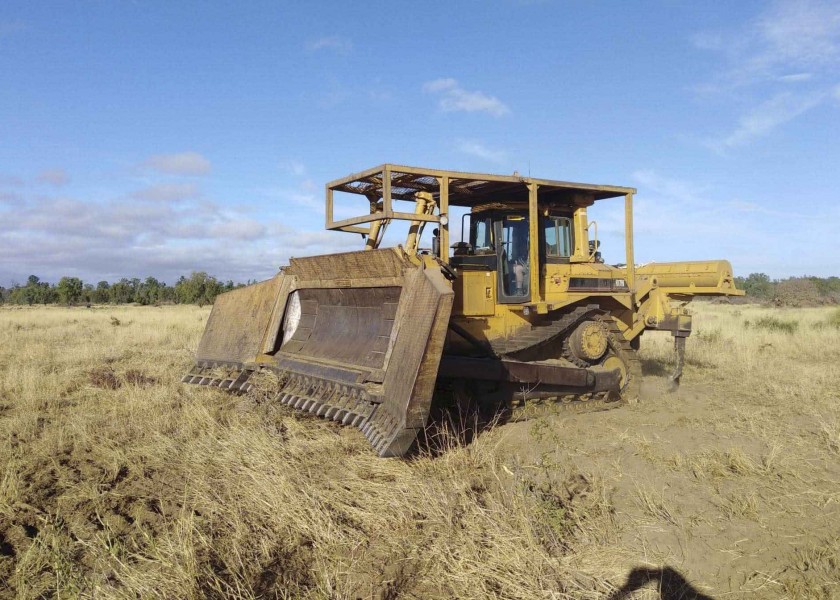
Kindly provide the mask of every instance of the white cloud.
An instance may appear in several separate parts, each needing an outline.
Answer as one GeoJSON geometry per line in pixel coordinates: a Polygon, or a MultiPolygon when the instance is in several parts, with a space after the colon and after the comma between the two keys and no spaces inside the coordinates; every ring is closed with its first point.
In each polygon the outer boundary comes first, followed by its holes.
{"type": "Polygon", "coordinates": [[[726,48],[727,43],[721,32],[700,32],[692,35],[691,40],[694,46],[702,50],[722,50],[726,48]]]}
{"type": "Polygon", "coordinates": [[[637,170],[632,175],[633,180],[639,184],[640,191],[644,191],[648,193],[652,192],[656,194],[677,200],[684,205],[696,205],[701,203],[699,196],[703,192],[703,188],[691,183],[674,178],[665,177],[652,170],[637,170]]]}
{"type": "Polygon", "coordinates": [[[711,81],[697,87],[698,91],[720,94],[749,102],[751,106],[745,109],[732,130],[706,143],[710,148],[719,151],[744,145],[759,137],[770,134],[776,128],[794,119],[829,99],[840,68],[840,3],[835,0],[775,0],[761,14],[745,27],[729,32],[706,32],[695,35],[692,40],[696,47],[721,53],[723,64],[711,81]]]}
{"type": "Polygon", "coordinates": [[[175,202],[195,198],[199,195],[199,190],[197,185],[193,183],[161,183],[152,185],[132,193],[131,197],[135,199],[168,202],[175,202]]]}
{"type": "MultiPolygon", "coordinates": [[[[148,188],[128,196],[102,201],[86,201],[70,197],[35,196],[27,198],[13,206],[0,203],[0,277],[18,274],[21,270],[59,277],[69,270],[81,270],[91,279],[113,276],[116,271],[126,275],[151,275],[168,277],[176,273],[156,271],[150,257],[183,254],[184,259],[178,266],[179,272],[189,272],[196,262],[204,263],[202,253],[207,245],[214,245],[234,256],[247,252],[250,244],[268,244],[266,224],[196,197],[194,188],[167,184],[148,188]],[[179,198],[181,202],[137,202],[137,195],[159,200],[179,198]]],[[[206,269],[217,274],[217,269],[206,269]]]]}
{"type": "Polygon", "coordinates": [[[833,0],[785,0],[775,2],[767,13],[759,18],[757,27],[760,38],[767,45],[763,53],[756,57],[757,62],[771,64],[787,64],[816,65],[836,62],[840,57],[840,4],[833,0]]]}
{"type": "Polygon", "coordinates": [[[802,72],[804,73],[796,73],[785,75],[779,76],[777,80],[784,83],[796,83],[808,81],[813,78],[813,73],[802,72]]]}
{"type": "Polygon", "coordinates": [[[270,194],[260,193],[274,201],[262,198],[256,203],[247,199],[236,202],[210,200],[203,195],[198,183],[164,181],[130,192],[103,198],[84,198],[39,192],[42,188],[24,185],[10,192],[0,188],[0,286],[22,281],[32,272],[53,283],[63,276],[77,276],[88,282],[151,275],[171,283],[179,276],[194,270],[202,270],[221,278],[243,281],[270,277],[291,256],[304,256],[348,251],[363,248],[359,235],[322,231],[323,218],[312,218],[313,214],[323,215],[324,203],[312,181],[302,178],[297,186],[270,194]]]}
{"type": "MultiPolygon", "coordinates": [[[[790,248],[801,247],[816,248],[815,243],[820,245],[818,254],[827,258],[810,262],[810,267],[816,274],[830,274],[835,267],[831,262],[837,243],[831,231],[840,216],[840,211],[835,209],[819,214],[807,211],[792,212],[774,201],[773,195],[759,199],[739,198],[724,190],[650,170],[640,170],[631,175],[639,189],[634,201],[634,229],[635,255],[638,262],[729,259],[738,275],[762,271],[775,277],[799,273],[790,264],[790,248]],[[784,240],[784,243],[768,243],[768,240],[784,240]]],[[[597,220],[604,255],[608,262],[618,262],[622,254],[623,204],[606,201],[594,205],[590,210],[590,218],[597,220]]]]}
{"type": "Polygon", "coordinates": [[[323,214],[325,210],[325,204],[323,200],[319,198],[316,198],[314,194],[302,192],[289,192],[288,197],[291,201],[299,206],[305,207],[319,213],[323,214]]]}
{"type": "Polygon", "coordinates": [[[256,192],[262,196],[271,199],[272,203],[288,206],[301,207],[316,213],[322,217],[325,213],[325,200],[322,194],[317,191],[320,189],[311,179],[301,179],[293,186],[285,187],[263,188],[257,189],[256,192]]]}
{"type": "Polygon", "coordinates": [[[815,107],[822,102],[826,94],[795,94],[787,92],[777,95],[762,103],[740,118],[736,129],[720,140],[714,140],[710,142],[711,148],[719,150],[744,145],[756,138],[769,134],[773,130],[815,107]]]}
{"type": "Polygon", "coordinates": [[[181,153],[155,155],[148,158],[142,165],[164,173],[178,175],[201,175],[208,174],[211,170],[211,164],[209,160],[199,153],[191,151],[181,153]]]}
{"type": "Polygon", "coordinates": [[[721,52],[729,64],[722,72],[716,88],[749,85],[770,81],[807,81],[817,74],[826,70],[833,70],[840,62],[840,3],[830,0],[777,0],[753,21],[741,29],[730,32],[702,32],[694,35],[692,39],[695,47],[705,50],[721,52]]]}
{"type": "Polygon", "coordinates": [[[306,166],[302,162],[292,159],[281,161],[279,166],[281,171],[285,173],[300,177],[306,174],[306,166]]]}
{"type": "Polygon", "coordinates": [[[36,179],[39,183],[45,183],[57,186],[62,186],[69,182],[69,177],[66,171],[63,169],[57,168],[59,169],[50,169],[40,172],[36,179]]]}
{"type": "Polygon", "coordinates": [[[473,156],[492,163],[501,164],[507,160],[507,155],[504,151],[492,149],[479,142],[468,140],[459,140],[456,147],[458,151],[468,155],[473,156]]]}
{"type": "Polygon", "coordinates": [[[310,51],[329,50],[342,54],[347,54],[353,50],[353,43],[348,39],[337,36],[324,36],[311,41],[307,45],[307,49],[310,51]]]}
{"type": "Polygon", "coordinates": [[[261,223],[252,219],[241,219],[217,224],[210,228],[209,232],[212,237],[221,238],[226,238],[243,241],[262,238],[267,233],[267,228],[261,223]]]}
{"type": "Polygon", "coordinates": [[[423,92],[439,95],[439,107],[446,112],[462,111],[467,112],[485,112],[494,116],[499,117],[509,113],[510,109],[499,99],[479,91],[471,91],[464,89],[454,78],[443,78],[427,82],[423,86],[423,92]]]}

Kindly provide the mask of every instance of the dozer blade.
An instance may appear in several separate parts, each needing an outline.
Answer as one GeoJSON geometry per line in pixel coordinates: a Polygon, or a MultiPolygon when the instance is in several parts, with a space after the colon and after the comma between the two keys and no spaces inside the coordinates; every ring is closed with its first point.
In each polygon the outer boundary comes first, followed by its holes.
{"type": "Polygon", "coordinates": [[[453,291],[438,268],[417,267],[392,248],[290,260],[291,265],[273,279],[218,296],[198,349],[195,369],[183,378],[183,382],[213,385],[236,392],[249,390],[251,373],[262,368],[276,372],[282,382],[275,398],[279,403],[359,428],[381,456],[401,456],[408,451],[428,417],[453,300],[453,291]]]}

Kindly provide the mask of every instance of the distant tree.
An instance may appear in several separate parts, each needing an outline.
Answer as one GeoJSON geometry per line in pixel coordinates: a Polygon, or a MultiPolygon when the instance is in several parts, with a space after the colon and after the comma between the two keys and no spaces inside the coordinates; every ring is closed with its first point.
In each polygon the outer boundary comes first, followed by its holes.
{"type": "Polygon", "coordinates": [[[114,304],[122,304],[134,302],[134,293],[135,291],[132,280],[123,278],[109,287],[109,301],[114,304]]]}
{"type": "Polygon", "coordinates": [[[44,284],[41,283],[39,277],[35,275],[30,275],[27,280],[27,284],[23,289],[22,296],[26,304],[30,305],[44,301],[44,284]]]}
{"type": "Polygon", "coordinates": [[[137,289],[135,300],[141,304],[145,305],[154,304],[168,300],[170,301],[174,300],[174,291],[170,291],[168,286],[163,282],[158,281],[156,278],[149,276],[140,284],[137,289]]]}
{"type": "Polygon", "coordinates": [[[835,276],[831,276],[826,278],[812,277],[807,278],[814,283],[820,296],[836,301],[840,301],[840,277],[835,276]]]}
{"type": "Polygon", "coordinates": [[[176,292],[174,286],[166,285],[161,289],[161,301],[173,303],[177,302],[176,292]]]}
{"type": "Polygon", "coordinates": [[[201,306],[212,303],[218,295],[224,291],[224,287],[215,277],[211,276],[204,272],[193,272],[188,279],[183,276],[179,278],[175,285],[175,294],[178,302],[184,304],[198,304],[201,306]]]}
{"type": "Polygon", "coordinates": [[[54,289],[46,282],[42,282],[38,276],[30,275],[25,286],[14,286],[9,293],[8,300],[10,303],[32,305],[38,303],[48,304],[56,301],[56,294],[54,289]]]}
{"type": "Polygon", "coordinates": [[[745,278],[736,278],[736,285],[745,291],[747,296],[762,300],[770,300],[774,297],[775,287],[775,283],[771,281],[770,277],[764,273],[753,273],[745,278]]]}
{"type": "Polygon", "coordinates": [[[100,304],[108,303],[110,300],[110,285],[106,280],[98,282],[94,291],[93,292],[91,300],[95,303],[100,304]]]}
{"type": "Polygon", "coordinates": [[[147,277],[146,280],[138,285],[135,297],[135,301],[143,305],[147,305],[152,304],[156,301],[158,290],[160,287],[160,282],[153,277],[147,277]]]}
{"type": "Polygon", "coordinates": [[[81,279],[74,277],[62,277],[56,287],[56,292],[60,303],[68,305],[78,302],[82,297],[83,287],[83,283],[81,279]]]}

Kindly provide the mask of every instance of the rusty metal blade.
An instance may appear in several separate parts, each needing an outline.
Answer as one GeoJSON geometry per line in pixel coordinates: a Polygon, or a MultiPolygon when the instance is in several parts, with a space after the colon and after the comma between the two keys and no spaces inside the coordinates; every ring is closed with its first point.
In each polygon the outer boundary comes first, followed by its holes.
{"type": "Polygon", "coordinates": [[[283,384],[273,392],[280,403],[361,429],[381,456],[401,456],[407,452],[428,418],[454,295],[439,268],[418,267],[392,248],[291,260],[291,266],[275,278],[218,296],[197,352],[197,368],[183,380],[212,382],[231,391],[248,391],[253,384],[249,380],[252,370],[261,367],[277,371],[283,384]],[[211,375],[209,370],[220,365],[241,370],[235,375],[211,375]],[[293,319],[285,317],[297,311],[293,319]]]}

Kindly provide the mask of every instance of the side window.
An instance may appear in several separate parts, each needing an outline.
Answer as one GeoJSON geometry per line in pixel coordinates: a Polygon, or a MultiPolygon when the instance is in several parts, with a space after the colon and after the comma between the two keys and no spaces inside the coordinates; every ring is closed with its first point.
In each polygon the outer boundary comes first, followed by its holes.
{"type": "Polygon", "coordinates": [[[488,220],[482,219],[475,221],[472,225],[472,242],[475,254],[493,254],[494,252],[491,236],[491,229],[488,220]]]}
{"type": "Polygon", "coordinates": [[[571,249],[572,245],[571,240],[572,224],[570,219],[563,217],[547,217],[544,222],[545,251],[546,257],[563,258],[567,258],[571,256],[571,249]]]}
{"type": "Polygon", "coordinates": [[[545,255],[548,257],[554,257],[559,256],[559,233],[556,220],[548,218],[544,220],[545,226],[544,234],[545,244],[545,255]]]}

